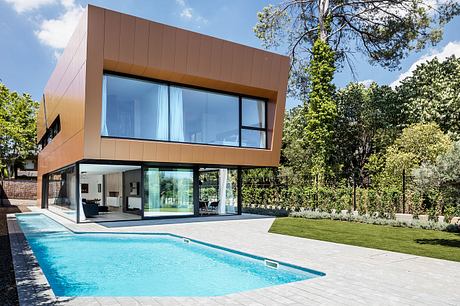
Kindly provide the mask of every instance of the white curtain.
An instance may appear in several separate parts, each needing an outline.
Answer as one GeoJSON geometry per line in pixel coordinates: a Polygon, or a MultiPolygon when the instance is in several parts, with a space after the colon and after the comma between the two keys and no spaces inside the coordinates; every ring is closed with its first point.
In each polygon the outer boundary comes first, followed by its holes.
{"type": "Polygon", "coordinates": [[[147,177],[147,186],[144,186],[148,192],[148,196],[147,203],[145,203],[145,215],[148,217],[149,213],[154,214],[154,212],[159,210],[161,206],[160,201],[160,170],[155,168],[151,168],[146,171],[147,177]]]}
{"type": "Polygon", "coordinates": [[[228,179],[227,177],[227,186],[226,197],[228,201],[227,205],[226,206],[226,212],[229,213],[235,213],[235,208],[236,204],[235,203],[235,199],[233,189],[233,181],[231,175],[232,172],[237,170],[231,170],[227,172],[228,179]]]}
{"type": "MultiPolygon", "coordinates": [[[[266,124],[265,119],[265,106],[266,104],[262,101],[258,101],[257,105],[259,121],[260,123],[259,127],[261,128],[265,127],[266,124]]],[[[260,132],[259,148],[265,148],[266,146],[266,137],[265,133],[260,132]]]]}
{"type": "Polygon", "coordinates": [[[166,85],[162,85],[158,87],[157,104],[156,128],[156,133],[155,138],[158,140],[168,140],[168,89],[166,85]]]}
{"type": "Polygon", "coordinates": [[[257,107],[259,123],[260,123],[258,127],[261,128],[263,128],[265,123],[265,103],[262,101],[257,101],[257,107]]]}
{"type": "Polygon", "coordinates": [[[183,110],[183,100],[182,89],[172,86],[170,88],[170,96],[171,118],[171,140],[176,141],[184,141],[184,122],[183,124],[184,119],[183,110]]]}
{"type": "Polygon", "coordinates": [[[265,132],[260,132],[260,139],[259,148],[266,148],[266,136],[265,132]]]}
{"type": "MultiPolygon", "coordinates": [[[[83,209],[83,205],[81,193],[81,185],[80,183],[79,189],[79,193],[80,195],[78,200],[79,210],[79,222],[87,220],[83,209]]],[[[75,186],[75,184],[70,184],[73,186],[75,186]]],[[[75,178],[75,182],[76,184],[76,180],[75,178]]]]}
{"type": "Polygon", "coordinates": [[[101,135],[104,136],[108,136],[107,120],[106,115],[107,117],[107,76],[104,76],[103,79],[103,89],[102,96],[103,94],[102,100],[101,123],[101,135]]]}
{"type": "Polygon", "coordinates": [[[218,214],[226,214],[226,210],[227,190],[227,176],[228,170],[226,169],[219,169],[219,199],[218,210],[218,214]]]}

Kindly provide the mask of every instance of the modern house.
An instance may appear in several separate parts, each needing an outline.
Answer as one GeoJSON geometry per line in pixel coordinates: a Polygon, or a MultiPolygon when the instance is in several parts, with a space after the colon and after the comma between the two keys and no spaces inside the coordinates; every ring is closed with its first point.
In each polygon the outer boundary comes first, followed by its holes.
{"type": "Polygon", "coordinates": [[[37,137],[40,147],[38,162],[38,204],[76,222],[123,220],[163,217],[213,215],[241,214],[241,170],[246,168],[278,166],[279,162],[289,63],[288,57],[89,5],[61,57],[45,88],[39,111],[37,137]]]}

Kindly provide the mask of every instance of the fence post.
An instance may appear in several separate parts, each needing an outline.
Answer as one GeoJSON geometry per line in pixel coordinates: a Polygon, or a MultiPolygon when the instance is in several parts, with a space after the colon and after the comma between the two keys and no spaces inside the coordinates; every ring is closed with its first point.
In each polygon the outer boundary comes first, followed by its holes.
{"type": "Polygon", "coordinates": [[[406,197],[405,192],[406,194],[406,179],[405,170],[403,167],[402,176],[402,195],[403,213],[405,213],[406,197]]]}
{"type": "Polygon", "coordinates": [[[354,174],[353,177],[353,211],[356,211],[356,179],[354,174]]]}
{"type": "Polygon", "coordinates": [[[318,196],[318,174],[316,174],[315,177],[315,209],[318,208],[319,197],[318,196]]]}

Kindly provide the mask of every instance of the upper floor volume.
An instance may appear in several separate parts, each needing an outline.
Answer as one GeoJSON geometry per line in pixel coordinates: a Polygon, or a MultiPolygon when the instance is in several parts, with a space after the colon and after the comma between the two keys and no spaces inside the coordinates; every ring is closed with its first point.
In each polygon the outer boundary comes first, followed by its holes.
{"type": "Polygon", "coordinates": [[[44,171],[48,172],[80,160],[101,160],[244,166],[277,166],[279,162],[281,139],[289,65],[288,57],[93,6],[89,4],[46,86],[39,113],[37,138],[41,143],[40,164],[44,171]]]}

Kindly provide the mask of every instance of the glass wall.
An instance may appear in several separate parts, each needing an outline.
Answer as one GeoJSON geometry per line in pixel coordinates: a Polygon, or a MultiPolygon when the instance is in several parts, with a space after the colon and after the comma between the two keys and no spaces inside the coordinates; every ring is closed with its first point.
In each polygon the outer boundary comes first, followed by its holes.
{"type": "Polygon", "coordinates": [[[128,138],[229,146],[237,146],[257,148],[266,148],[266,101],[259,99],[251,99],[244,97],[164,83],[160,83],[113,75],[105,73],[103,84],[103,92],[101,136],[128,138]]]}
{"type": "Polygon", "coordinates": [[[239,97],[200,90],[170,86],[171,128],[171,141],[211,144],[234,146],[239,146],[239,97]]]}
{"type": "Polygon", "coordinates": [[[174,169],[148,168],[144,172],[144,217],[169,216],[194,215],[193,194],[193,169],[174,169]]]}
{"type": "Polygon", "coordinates": [[[106,136],[158,140],[168,140],[168,86],[140,80],[118,76],[106,75],[104,78],[101,136],[106,136]]]}
{"type": "Polygon", "coordinates": [[[75,166],[73,166],[62,170],[54,172],[48,175],[47,200],[48,209],[71,220],[76,222],[77,216],[76,174],[75,166]]]}
{"type": "Polygon", "coordinates": [[[218,215],[237,214],[238,212],[237,204],[238,198],[237,173],[237,169],[201,168],[199,171],[199,211],[200,215],[218,215]]]}
{"type": "Polygon", "coordinates": [[[241,144],[243,147],[266,148],[266,140],[267,136],[266,125],[266,103],[265,101],[246,98],[242,98],[242,113],[241,144]]]}

